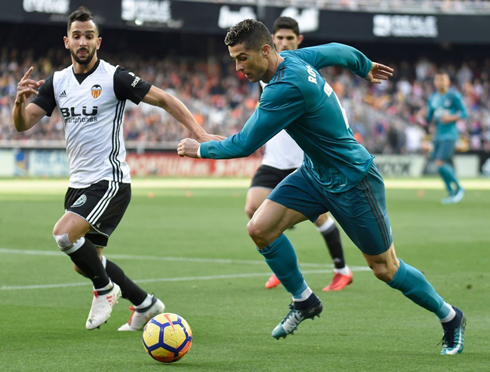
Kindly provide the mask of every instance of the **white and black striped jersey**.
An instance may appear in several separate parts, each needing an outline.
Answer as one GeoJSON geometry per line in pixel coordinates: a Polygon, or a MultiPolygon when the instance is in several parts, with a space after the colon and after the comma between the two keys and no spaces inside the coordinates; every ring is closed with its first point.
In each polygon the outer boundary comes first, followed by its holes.
{"type": "Polygon", "coordinates": [[[132,73],[118,66],[114,66],[102,60],[98,60],[93,69],[85,74],[75,74],[72,66],[54,73],[39,90],[39,95],[32,101],[48,113],[49,117],[57,105],[64,124],[67,154],[70,170],[70,177],[69,186],[73,188],[84,188],[102,180],[130,183],[130,171],[125,159],[126,151],[123,139],[123,123],[125,103],[128,99],[137,104],[145,97],[151,86],[132,73]]]}
{"type": "MultiPolygon", "coordinates": [[[[265,149],[262,164],[278,169],[282,170],[298,168],[302,164],[304,156],[303,150],[299,146],[290,136],[285,130],[281,130],[265,144],[265,149]]],[[[260,87],[262,91],[265,88],[266,84],[260,80],[260,87]]]]}
{"type": "Polygon", "coordinates": [[[303,151],[285,130],[281,130],[265,144],[265,149],[262,161],[262,164],[282,170],[297,168],[302,164],[304,156],[303,151]]]}

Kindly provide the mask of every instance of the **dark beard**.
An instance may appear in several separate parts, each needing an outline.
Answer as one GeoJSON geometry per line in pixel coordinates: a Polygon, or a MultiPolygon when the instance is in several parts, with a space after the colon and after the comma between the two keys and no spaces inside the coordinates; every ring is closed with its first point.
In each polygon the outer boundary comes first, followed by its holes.
{"type": "Polygon", "coordinates": [[[95,54],[96,50],[95,47],[91,54],[89,54],[85,60],[81,60],[81,59],[77,57],[76,53],[71,52],[71,54],[74,59],[78,64],[83,65],[89,65],[92,60],[95,54]]]}

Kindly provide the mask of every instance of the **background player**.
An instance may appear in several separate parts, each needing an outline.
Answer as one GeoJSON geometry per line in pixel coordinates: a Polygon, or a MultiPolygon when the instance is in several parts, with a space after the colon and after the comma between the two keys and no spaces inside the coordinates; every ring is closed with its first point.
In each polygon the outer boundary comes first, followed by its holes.
{"type": "Polygon", "coordinates": [[[43,116],[48,115],[58,106],[65,128],[66,145],[70,171],[69,187],[65,197],[65,213],[55,225],[53,235],[60,249],[70,257],[77,272],[89,278],[93,283],[94,295],[91,309],[86,324],[87,329],[97,328],[109,318],[113,307],[121,295],[134,305],[134,311],[128,323],[120,327],[119,331],[134,331],[142,328],[151,317],[164,311],[165,305],[154,296],[147,293],[126,276],[119,266],[102,256],[103,249],[123,216],[131,198],[130,171],[125,159],[126,153],[122,131],[125,103],[128,99],[137,104],[141,101],[164,108],[177,120],[185,125],[195,137],[202,141],[220,137],[209,136],[197,123],[182,102],[165,92],[143,81],[132,73],[120,67],[116,67],[96,57],[102,41],[91,13],[83,6],[69,16],[64,45],[71,55],[72,65],[44,80],[36,81],[31,79],[32,66],[18,84],[17,93],[12,115],[15,128],[19,131],[25,131],[33,127],[43,116]],[[35,94],[35,99],[26,106],[25,100],[35,94]]]}
{"type": "Polygon", "coordinates": [[[275,50],[270,33],[261,22],[248,19],[233,26],[224,38],[231,57],[235,60],[236,68],[252,82],[264,81],[268,84],[261,97],[259,106],[240,132],[220,142],[214,141],[200,144],[193,139],[183,139],[178,146],[178,155],[183,156],[222,159],[249,156],[284,128],[305,152],[305,159],[302,166],[283,180],[273,191],[255,213],[248,225],[248,232],[269,266],[293,298],[289,313],[272,331],[272,336],[277,339],[291,334],[304,319],[313,318],[322,312],[323,304],[307,285],[298,266],[294,247],[283,233],[286,229],[306,219],[315,220],[320,214],[330,211],[347,234],[362,252],[375,276],[420,306],[434,313],[442,324],[444,333],[442,355],[462,353],[464,346],[464,331],[466,320],[462,311],[445,302],[420,271],[397,258],[386,206],[384,183],[373,161],[373,156],[354,139],[344,111],[335,93],[318,71],[329,62],[344,66],[370,82],[379,83],[392,75],[393,69],[371,61],[356,49],[335,43],[278,54],[275,50]]]}
{"type": "MultiPolygon", "coordinates": [[[[253,178],[247,194],[245,210],[250,219],[255,212],[276,186],[288,175],[296,170],[303,163],[303,151],[283,129],[266,143],[262,163],[253,178]]],[[[347,265],[346,265],[339,231],[333,219],[326,213],[319,216],[314,223],[320,233],[324,239],[334,264],[334,276],[330,284],[322,290],[326,291],[341,290],[352,282],[352,273],[347,265]]],[[[296,50],[303,39],[297,21],[289,17],[280,17],[274,22],[272,39],[278,52],[286,50],[296,50]]],[[[265,285],[266,288],[273,288],[280,284],[279,278],[273,273],[265,285]]]]}
{"type": "Polygon", "coordinates": [[[461,94],[449,86],[451,83],[448,73],[440,72],[434,76],[434,85],[436,90],[429,98],[427,104],[427,113],[426,118],[430,124],[435,119],[434,147],[432,157],[444,182],[449,195],[441,201],[444,204],[458,203],[463,199],[465,191],[461,186],[452,165],[452,158],[454,154],[456,143],[459,137],[459,132],[456,124],[457,120],[467,118],[467,112],[461,94]]]}

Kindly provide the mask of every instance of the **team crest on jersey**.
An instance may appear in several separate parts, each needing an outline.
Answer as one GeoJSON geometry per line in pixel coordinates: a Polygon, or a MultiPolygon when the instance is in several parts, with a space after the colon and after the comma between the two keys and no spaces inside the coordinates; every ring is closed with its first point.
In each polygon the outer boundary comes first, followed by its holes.
{"type": "Polygon", "coordinates": [[[91,91],[91,93],[94,99],[96,99],[100,96],[102,91],[102,87],[100,85],[96,84],[97,85],[92,86],[91,91]]]}
{"type": "Polygon", "coordinates": [[[84,205],[87,200],[87,196],[85,194],[81,196],[80,196],[72,206],[73,207],[79,207],[83,205],[84,205]]]}

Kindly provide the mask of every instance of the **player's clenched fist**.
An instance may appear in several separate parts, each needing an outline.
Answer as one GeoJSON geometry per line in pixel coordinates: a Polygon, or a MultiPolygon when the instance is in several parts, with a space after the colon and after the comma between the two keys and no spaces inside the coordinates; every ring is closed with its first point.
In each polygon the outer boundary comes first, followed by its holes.
{"type": "Polygon", "coordinates": [[[188,138],[184,138],[186,139],[181,140],[177,147],[177,151],[179,156],[183,157],[185,156],[193,158],[199,158],[198,154],[199,146],[200,146],[199,142],[193,139],[188,138]]]}

